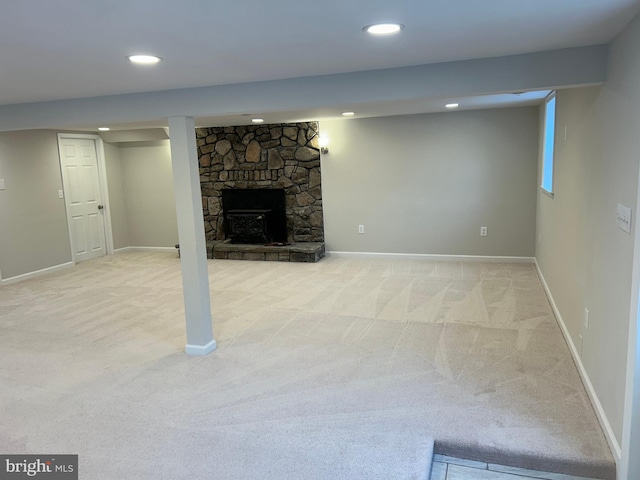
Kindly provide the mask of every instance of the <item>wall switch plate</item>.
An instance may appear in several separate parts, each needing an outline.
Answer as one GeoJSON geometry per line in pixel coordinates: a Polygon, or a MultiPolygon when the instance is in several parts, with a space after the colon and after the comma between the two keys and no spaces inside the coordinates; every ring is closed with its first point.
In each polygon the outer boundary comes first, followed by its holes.
{"type": "Polygon", "coordinates": [[[58,198],[62,199],[63,198],[64,198],[63,190],[58,190],[58,198]]]}
{"type": "Polygon", "coordinates": [[[584,329],[587,330],[589,329],[589,312],[588,308],[585,308],[584,310],[583,321],[584,329]]]}
{"type": "Polygon", "coordinates": [[[0,190],[4,190],[6,189],[5,184],[5,179],[0,179],[0,190]]]}
{"type": "Polygon", "coordinates": [[[363,234],[365,233],[364,226],[365,225],[358,225],[358,232],[359,234],[363,234]]]}
{"type": "Polygon", "coordinates": [[[480,236],[485,237],[488,235],[488,230],[486,226],[482,226],[480,229],[480,236]]]}
{"type": "Polygon", "coordinates": [[[617,208],[616,223],[619,228],[626,232],[630,234],[631,232],[631,212],[632,214],[631,208],[621,204],[617,204],[617,208]]]}

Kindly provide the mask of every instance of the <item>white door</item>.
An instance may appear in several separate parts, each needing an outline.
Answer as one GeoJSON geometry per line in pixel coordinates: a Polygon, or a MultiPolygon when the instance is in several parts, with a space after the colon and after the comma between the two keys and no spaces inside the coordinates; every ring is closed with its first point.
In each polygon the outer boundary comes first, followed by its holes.
{"type": "Polygon", "coordinates": [[[65,138],[59,138],[59,145],[63,182],[72,248],[75,262],[79,262],[106,255],[105,240],[104,206],[102,199],[95,141],[91,139],[65,138]]]}

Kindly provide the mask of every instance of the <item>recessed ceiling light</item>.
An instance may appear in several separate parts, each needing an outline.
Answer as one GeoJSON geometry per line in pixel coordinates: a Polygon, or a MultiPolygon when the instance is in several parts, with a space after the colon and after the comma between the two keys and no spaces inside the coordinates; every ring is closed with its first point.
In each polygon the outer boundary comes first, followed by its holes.
{"type": "Polygon", "coordinates": [[[374,24],[366,26],[363,29],[365,32],[376,35],[387,35],[397,33],[401,31],[405,26],[401,24],[391,23],[381,23],[379,24],[374,24]]]}
{"type": "Polygon", "coordinates": [[[252,121],[254,123],[262,123],[265,121],[261,118],[253,118],[252,121]]]}
{"type": "Polygon", "coordinates": [[[454,109],[459,107],[459,104],[457,103],[450,103],[445,105],[445,107],[449,109],[454,109]]]}
{"type": "Polygon", "coordinates": [[[131,55],[127,57],[132,63],[143,65],[152,65],[157,63],[161,61],[161,57],[150,55],[131,55]]]}
{"type": "Polygon", "coordinates": [[[108,127],[98,127],[98,130],[101,131],[108,131],[111,129],[108,127]]]}
{"type": "Polygon", "coordinates": [[[348,112],[343,112],[342,115],[345,116],[354,116],[355,114],[355,112],[351,111],[346,111],[348,112]]]}

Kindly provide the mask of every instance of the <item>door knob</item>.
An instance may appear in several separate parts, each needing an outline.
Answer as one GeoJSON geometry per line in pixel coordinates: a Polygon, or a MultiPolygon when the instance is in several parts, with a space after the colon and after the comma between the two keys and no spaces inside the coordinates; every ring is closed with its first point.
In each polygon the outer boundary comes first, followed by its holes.
{"type": "Polygon", "coordinates": [[[102,205],[98,205],[98,207],[96,207],[100,210],[103,210],[104,208],[104,206],[102,205]]]}

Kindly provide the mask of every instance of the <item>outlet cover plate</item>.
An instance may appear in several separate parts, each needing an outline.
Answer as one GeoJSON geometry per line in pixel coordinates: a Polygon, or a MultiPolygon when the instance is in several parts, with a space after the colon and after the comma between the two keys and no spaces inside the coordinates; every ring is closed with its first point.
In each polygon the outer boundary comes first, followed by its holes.
{"type": "Polygon", "coordinates": [[[616,223],[619,228],[626,232],[630,234],[631,232],[631,215],[632,213],[631,208],[621,204],[617,204],[617,208],[616,223]]]}

